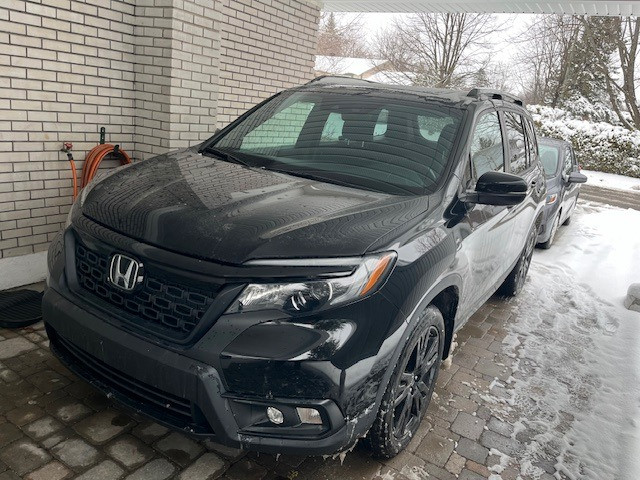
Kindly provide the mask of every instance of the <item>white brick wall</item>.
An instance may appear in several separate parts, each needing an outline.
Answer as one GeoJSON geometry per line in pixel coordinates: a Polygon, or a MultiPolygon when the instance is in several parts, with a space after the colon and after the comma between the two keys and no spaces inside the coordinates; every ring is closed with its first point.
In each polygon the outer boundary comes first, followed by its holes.
{"type": "Polygon", "coordinates": [[[1,0],[0,5],[0,201],[0,258],[42,251],[62,225],[71,203],[71,175],[65,155],[59,151],[63,142],[74,142],[74,157],[79,168],[86,153],[98,143],[100,126],[107,128],[107,142],[120,144],[134,159],[141,159],[173,149],[190,145],[208,137],[216,126],[221,126],[266,97],[282,89],[305,82],[312,77],[318,15],[316,3],[303,0],[1,0]]]}
{"type": "Polygon", "coordinates": [[[85,153],[99,141],[99,127],[106,126],[108,140],[116,141],[135,155],[134,136],[134,0],[89,0],[85,1],[55,0],[30,1],[4,0],[0,3],[0,147],[0,258],[36,252],[46,249],[51,238],[58,231],[71,203],[71,177],[65,155],[59,152],[63,141],[74,142],[74,152],[80,168],[85,153]]]}
{"type": "Polygon", "coordinates": [[[314,58],[317,42],[317,27],[319,19],[319,11],[316,3],[293,0],[269,1],[237,0],[220,0],[216,3],[222,15],[221,59],[218,126],[225,125],[259,102],[283,89],[309,81],[314,75],[314,58]]]}

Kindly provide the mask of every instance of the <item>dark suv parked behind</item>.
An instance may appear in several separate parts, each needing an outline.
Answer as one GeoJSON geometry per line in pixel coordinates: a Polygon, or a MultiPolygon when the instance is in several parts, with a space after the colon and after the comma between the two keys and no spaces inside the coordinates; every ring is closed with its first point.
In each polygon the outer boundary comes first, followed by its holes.
{"type": "Polygon", "coordinates": [[[442,359],[447,357],[454,332],[498,289],[511,296],[522,287],[530,262],[546,194],[531,118],[518,99],[478,89],[468,92],[385,86],[360,80],[323,78],[271,97],[201,145],[122,167],[86,187],[73,207],[66,228],[50,246],[48,287],[44,300],[44,316],[53,351],[72,370],[121,403],[170,426],[232,446],[271,452],[322,454],[345,450],[366,433],[376,454],[389,457],[406,447],[426,411],[442,359]]]}

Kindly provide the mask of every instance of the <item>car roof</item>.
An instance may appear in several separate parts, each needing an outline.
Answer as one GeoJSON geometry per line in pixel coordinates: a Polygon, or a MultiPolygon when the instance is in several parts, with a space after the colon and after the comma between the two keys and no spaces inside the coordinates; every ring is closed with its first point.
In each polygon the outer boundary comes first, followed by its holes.
{"type": "Polygon", "coordinates": [[[357,78],[340,76],[321,76],[296,89],[322,88],[346,90],[363,89],[374,90],[384,92],[416,96],[432,100],[445,101],[455,104],[469,104],[494,100],[510,103],[523,108],[523,102],[513,95],[495,90],[478,88],[466,89],[429,88],[420,86],[390,85],[357,78]]]}

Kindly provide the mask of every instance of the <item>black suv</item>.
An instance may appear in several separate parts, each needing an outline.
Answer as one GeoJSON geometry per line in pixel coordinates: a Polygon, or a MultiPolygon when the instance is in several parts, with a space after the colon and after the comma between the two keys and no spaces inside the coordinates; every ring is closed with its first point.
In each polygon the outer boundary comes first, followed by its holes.
{"type": "Polygon", "coordinates": [[[454,333],[500,286],[505,295],[515,295],[524,283],[538,231],[546,190],[531,118],[520,101],[508,95],[476,89],[469,92],[380,85],[360,80],[324,77],[273,96],[200,145],[116,169],[87,186],[71,210],[67,224],[48,250],[49,275],[43,310],[52,350],[69,368],[119,402],[168,426],[232,446],[271,452],[325,454],[345,450],[366,434],[376,455],[391,457],[406,447],[427,409],[442,359],[447,358],[454,333]]]}

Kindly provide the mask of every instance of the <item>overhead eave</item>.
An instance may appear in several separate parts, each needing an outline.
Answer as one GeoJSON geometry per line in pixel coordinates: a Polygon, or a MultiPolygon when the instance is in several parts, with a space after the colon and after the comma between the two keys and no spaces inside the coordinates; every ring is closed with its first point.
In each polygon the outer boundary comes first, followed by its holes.
{"type": "Polygon", "coordinates": [[[319,2],[323,11],[336,12],[457,12],[480,13],[532,13],[536,14],[545,13],[606,16],[621,16],[640,15],[640,1],[625,0],[621,1],[560,1],[560,2],[504,0],[483,1],[479,0],[453,1],[449,2],[434,0],[324,0],[319,2]]]}

